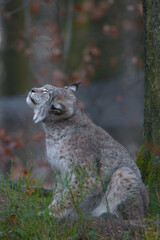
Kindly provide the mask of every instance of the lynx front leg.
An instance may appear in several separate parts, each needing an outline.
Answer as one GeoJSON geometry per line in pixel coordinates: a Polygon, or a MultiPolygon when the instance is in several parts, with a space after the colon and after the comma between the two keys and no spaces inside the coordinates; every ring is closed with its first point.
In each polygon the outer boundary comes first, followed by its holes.
{"type": "Polygon", "coordinates": [[[67,215],[77,215],[80,209],[80,206],[83,201],[87,196],[91,194],[91,192],[95,187],[96,186],[97,188],[100,187],[101,182],[97,182],[95,178],[91,177],[90,177],[86,179],[78,179],[75,175],[71,177],[71,181],[64,188],[63,184],[58,186],[56,190],[53,202],[49,205],[50,214],[54,216],[59,218],[64,217],[67,215]]]}
{"type": "Polygon", "coordinates": [[[66,215],[66,214],[71,207],[72,206],[72,202],[70,197],[70,193],[69,190],[66,189],[62,191],[61,189],[57,189],[55,194],[54,199],[52,202],[49,206],[50,215],[52,215],[58,218],[60,218],[66,215]]]}

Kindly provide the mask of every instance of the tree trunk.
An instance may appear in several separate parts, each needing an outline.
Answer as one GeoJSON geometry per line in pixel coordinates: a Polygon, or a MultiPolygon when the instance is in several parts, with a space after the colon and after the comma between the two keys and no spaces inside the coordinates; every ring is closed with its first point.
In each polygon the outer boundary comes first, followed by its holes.
{"type": "Polygon", "coordinates": [[[137,159],[137,162],[141,170],[144,180],[149,183],[153,182],[158,183],[160,180],[160,0],[143,0],[144,19],[145,31],[145,95],[144,118],[144,139],[142,148],[137,159]]]}

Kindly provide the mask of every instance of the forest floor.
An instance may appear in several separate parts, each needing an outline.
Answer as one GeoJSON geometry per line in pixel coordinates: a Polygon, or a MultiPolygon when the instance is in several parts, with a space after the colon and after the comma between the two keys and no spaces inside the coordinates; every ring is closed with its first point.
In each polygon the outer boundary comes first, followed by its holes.
{"type": "Polygon", "coordinates": [[[26,188],[22,188],[22,182],[24,185],[24,179],[19,181],[12,182],[12,188],[10,181],[6,180],[0,182],[0,239],[5,240],[13,240],[11,239],[20,240],[92,240],[96,239],[103,240],[160,240],[160,187],[151,186],[149,187],[150,199],[150,206],[147,217],[140,225],[131,225],[125,221],[121,221],[110,214],[104,214],[103,216],[96,218],[89,218],[80,213],[79,218],[70,220],[58,220],[48,214],[47,212],[39,216],[38,213],[47,208],[52,198],[51,192],[45,191],[38,187],[34,188],[26,178],[25,181],[26,188]]]}

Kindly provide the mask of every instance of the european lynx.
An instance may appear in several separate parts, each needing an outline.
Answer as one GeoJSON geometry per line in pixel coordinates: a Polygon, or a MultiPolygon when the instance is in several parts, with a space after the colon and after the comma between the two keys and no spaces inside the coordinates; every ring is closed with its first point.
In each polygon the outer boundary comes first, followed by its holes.
{"type": "Polygon", "coordinates": [[[104,213],[109,212],[121,218],[131,220],[140,220],[145,217],[146,212],[148,205],[148,193],[142,181],[140,172],[134,160],[129,155],[126,149],[117,142],[106,132],[102,128],[95,125],[81,110],[77,104],[77,100],[75,94],[79,84],[74,84],[68,87],[60,88],[50,85],[46,85],[40,88],[34,88],[30,91],[26,100],[29,106],[33,108],[34,112],[33,119],[35,123],[42,122],[46,133],[46,147],[48,160],[58,180],[56,186],[55,197],[49,208],[53,215],[59,217],[67,216],[72,216],[76,214],[76,206],[80,206],[83,211],[93,216],[99,216],[104,213]],[[65,188],[61,182],[63,181],[67,183],[65,188]],[[83,196],[83,202],[79,199],[83,196]]]}

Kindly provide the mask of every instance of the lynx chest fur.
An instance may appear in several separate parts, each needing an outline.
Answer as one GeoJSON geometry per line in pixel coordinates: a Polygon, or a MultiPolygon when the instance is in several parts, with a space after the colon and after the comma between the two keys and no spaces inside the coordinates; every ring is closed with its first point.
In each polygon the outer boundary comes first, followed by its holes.
{"type": "Polygon", "coordinates": [[[70,191],[66,189],[63,191],[57,188],[55,197],[49,208],[53,210],[53,215],[59,217],[73,215],[77,214],[71,199],[75,196],[73,201],[79,203],[80,185],[78,181],[80,175],[84,182],[80,187],[86,194],[82,206],[83,210],[94,216],[99,216],[103,213],[108,212],[127,219],[142,219],[145,215],[148,204],[148,194],[142,181],[140,172],[134,160],[129,155],[126,149],[117,142],[106,132],[101,128],[95,125],[81,110],[77,104],[77,100],[75,94],[79,84],[74,84],[68,87],[60,88],[50,85],[46,85],[40,88],[33,88],[28,95],[27,100],[28,105],[33,108],[34,112],[33,119],[35,123],[42,122],[46,135],[46,148],[48,160],[54,172],[63,178],[67,177],[70,191]],[[107,178],[109,183],[104,187],[107,178]],[[60,205],[63,199],[64,206],[60,205]],[[83,171],[83,176],[79,174],[83,171]],[[129,198],[126,196],[133,196],[129,198]]]}

